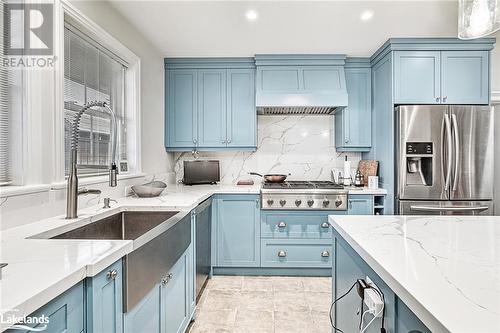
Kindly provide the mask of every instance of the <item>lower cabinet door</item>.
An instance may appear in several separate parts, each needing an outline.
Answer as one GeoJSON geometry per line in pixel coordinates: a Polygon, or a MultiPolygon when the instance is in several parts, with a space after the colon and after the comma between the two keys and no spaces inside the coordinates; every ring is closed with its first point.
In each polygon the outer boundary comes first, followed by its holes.
{"type": "Polygon", "coordinates": [[[216,198],[216,204],[215,217],[217,233],[216,245],[217,247],[217,266],[224,267],[259,267],[260,263],[260,216],[259,195],[224,195],[216,198]]]}
{"type": "Polygon", "coordinates": [[[162,290],[162,311],[164,318],[163,320],[165,328],[163,332],[168,333],[179,333],[184,331],[189,323],[189,286],[189,281],[190,279],[188,275],[190,270],[188,266],[190,262],[188,261],[189,253],[189,248],[182,257],[177,262],[168,274],[168,279],[162,290]]]}
{"type": "MultiPolygon", "coordinates": [[[[84,329],[84,287],[83,282],[81,282],[30,315],[31,318],[39,318],[43,316],[47,318],[47,323],[41,323],[27,326],[36,329],[45,333],[81,333],[84,329]],[[45,329],[42,328],[46,325],[45,329]]],[[[5,332],[14,333],[28,333],[34,330],[14,329],[10,329],[5,332]]]]}
{"type": "Polygon", "coordinates": [[[416,316],[398,297],[397,301],[396,312],[396,333],[432,333],[416,316]]]}
{"type": "Polygon", "coordinates": [[[348,198],[348,215],[373,215],[373,196],[369,195],[353,195],[348,198]]]}
{"type": "Polygon", "coordinates": [[[302,268],[332,268],[332,243],[331,239],[319,240],[294,240],[272,239],[265,239],[261,241],[261,267],[267,267],[302,268]]]}
{"type": "Polygon", "coordinates": [[[92,278],[86,279],[86,289],[87,311],[86,318],[87,326],[86,333],[92,333],[106,332],[113,333],[119,333],[123,332],[123,316],[122,311],[123,307],[122,298],[122,261],[120,260],[110,266],[92,278]]]}
{"type": "Polygon", "coordinates": [[[138,304],[124,315],[124,331],[127,333],[159,333],[163,332],[161,324],[161,307],[162,291],[163,287],[158,283],[138,304]]]}

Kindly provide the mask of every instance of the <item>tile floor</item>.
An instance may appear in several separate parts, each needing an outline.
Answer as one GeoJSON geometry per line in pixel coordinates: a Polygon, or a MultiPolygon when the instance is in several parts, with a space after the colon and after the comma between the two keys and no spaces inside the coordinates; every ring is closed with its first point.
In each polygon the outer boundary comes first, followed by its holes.
{"type": "Polygon", "coordinates": [[[195,323],[191,327],[190,333],[227,333],[293,333],[297,332],[306,333],[331,333],[328,313],[331,300],[331,278],[315,277],[262,277],[240,276],[214,276],[208,283],[206,288],[198,305],[195,323]]]}

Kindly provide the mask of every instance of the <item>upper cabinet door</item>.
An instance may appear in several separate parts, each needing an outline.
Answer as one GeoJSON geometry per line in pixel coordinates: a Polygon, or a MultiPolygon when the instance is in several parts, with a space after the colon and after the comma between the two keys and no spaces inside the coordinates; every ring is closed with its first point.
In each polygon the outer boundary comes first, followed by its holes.
{"type": "Polygon", "coordinates": [[[348,95],[348,107],[344,109],[338,120],[343,124],[336,127],[343,131],[343,135],[336,137],[336,149],[340,151],[369,151],[371,144],[371,68],[346,68],[345,70],[348,95]]]}
{"type": "Polygon", "coordinates": [[[226,69],[207,69],[198,71],[198,141],[198,147],[225,147],[227,143],[226,134],[226,69]]]}
{"type": "Polygon", "coordinates": [[[441,60],[442,62],[441,70],[442,76],[442,102],[445,104],[489,104],[489,77],[488,73],[489,65],[489,51],[443,51],[441,60]]]}
{"type": "Polygon", "coordinates": [[[441,104],[440,77],[440,51],[396,51],[394,54],[394,74],[395,104],[441,104]]]}
{"type": "Polygon", "coordinates": [[[256,135],[257,117],[255,105],[255,69],[229,69],[227,73],[227,145],[230,147],[256,147],[256,135]]]}
{"type": "Polygon", "coordinates": [[[175,148],[184,147],[192,147],[196,146],[198,137],[197,128],[197,70],[176,69],[167,71],[167,75],[168,79],[166,88],[167,92],[166,96],[167,114],[165,127],[168,131],[165,137],[167,150],[170,146],[175,148]]]}

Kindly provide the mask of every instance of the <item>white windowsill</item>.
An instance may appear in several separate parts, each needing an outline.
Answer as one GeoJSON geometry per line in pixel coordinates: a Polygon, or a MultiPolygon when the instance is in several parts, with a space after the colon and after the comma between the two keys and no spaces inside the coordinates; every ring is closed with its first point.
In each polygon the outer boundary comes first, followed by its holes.
{"type": "Polygon", "coordinates": [[[0,198],[15,196],[29,194],[44,192],[50,190],[50,185],[46,184],[37,184],[35,185],[12,185],[4,186],[0,187],[0,198]]]}
{"type": "MultiPolygon", "coordinates": [[[[12,185],[4,186],[0,187],[0,198],[1,198],[45,192],[52,190],[57,190],[66,189],[67,182],[66,181],[60,182],[49,184],[23,185],[12,185]]],[[[98,184],[107,183],[109,179],[107,176],[96,176],[98,177],[79,178],[79,186],[82,186],[98,184]]],[[[118,181],[123,180],[130,179],[139,178],[143,177],[147,175],[146,173],[137,173],[133,174],[126,174],[118,175],[118,181]]]]}

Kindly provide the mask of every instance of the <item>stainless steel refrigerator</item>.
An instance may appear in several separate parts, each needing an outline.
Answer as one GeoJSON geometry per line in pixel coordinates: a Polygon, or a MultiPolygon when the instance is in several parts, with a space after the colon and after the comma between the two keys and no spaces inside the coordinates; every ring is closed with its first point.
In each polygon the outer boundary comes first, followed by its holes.
{"type": "Polygon", "coordinates": [[[402,215],[493,215],[494,135],[493,108],[488,106],[416,105],[396,107],[396,166],[397,212],[402,215]]]}

